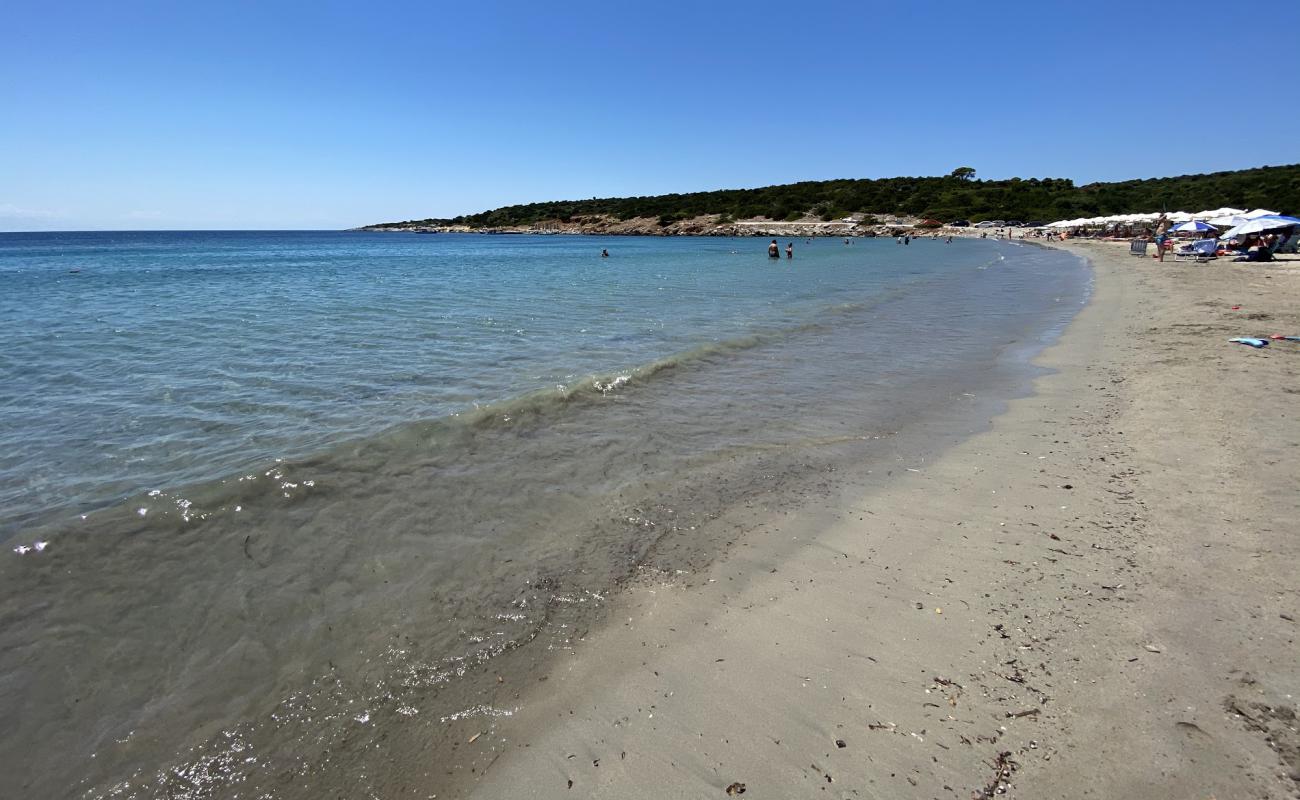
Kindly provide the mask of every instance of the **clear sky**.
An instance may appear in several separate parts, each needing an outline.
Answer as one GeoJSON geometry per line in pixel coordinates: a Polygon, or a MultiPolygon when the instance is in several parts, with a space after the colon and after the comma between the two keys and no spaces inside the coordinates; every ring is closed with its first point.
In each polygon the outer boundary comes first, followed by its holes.
{"type": "Polygon", "coordinates": [[[1300,162],[1300,113],[1294,81],[1300,70],[1295,7],[1287,3],[993,2],[581,2],[338,3],[334,2],[73,2],[7,0],[0,18],[0,230],[195,228],[340,228],[375,222],[473,212],[514,202],[758,186],[809,179],[944,174],[968,164],[983,177],[1071,177],[1080,183],[1300,162]]]}

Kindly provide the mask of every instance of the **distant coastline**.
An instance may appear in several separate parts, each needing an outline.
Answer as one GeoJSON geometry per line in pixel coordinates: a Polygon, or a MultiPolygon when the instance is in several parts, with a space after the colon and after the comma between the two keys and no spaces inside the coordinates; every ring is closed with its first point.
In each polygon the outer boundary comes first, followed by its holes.
{"type": "Polygon", "coordinates": [[[639,236],[874,236],[933,229],[960,220],[972,223],[997,220],[1050,222],[1060,220],[1183,208],[1269,208],[1285,213],[1300,213],[1300,163],[1204,174],[1081,185],[1067,178],[978,180],[972,167],[960,167],[947,176],[811,181],[766,187],[645,196],[551,201],[512,205],[468,215],[371,224],[353,230],[375,232],[634,235],[639,236]]]}
{"type": "Polygon", "coordinates": [[[925,221],[918,217],[870,216],[825,222],[815,217],[793,221],[779,221],[760,218],[729,222],[723,215],[704,215],[663,225],[657,218],[642,217],[622,220],[606,215],[593,215],[564,221],[557,219],[518,225],[478,227],[461,224],[433,225],[418,223],[390,223],[350,229],[361,232],[404,233],[468,233],[483,234],[677,236],[776,236],[800,238],[818,236],[847,237],[864,237],[902,235],[903,230],[918,235],[935,232],[940,226],[930,228],[916,227],[925,221]]]}

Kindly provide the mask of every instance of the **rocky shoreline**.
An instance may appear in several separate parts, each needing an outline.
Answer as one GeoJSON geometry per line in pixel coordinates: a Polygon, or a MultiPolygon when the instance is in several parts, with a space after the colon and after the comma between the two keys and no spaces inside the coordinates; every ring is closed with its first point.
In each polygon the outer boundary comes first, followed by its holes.
{"type": "Polygon", "coordinates": [[[923,219],[885,215],[830,221],[809,217],[795,221],[775,221],[761,218],[737,221],[726,220],[716,215],[708,215],[662,224],[658,218],[643,217],[621,220],[613,216],[601,215],[549,220],[529,225],[500,227],[473,227],[461,225],[384,224],[360,227],[352,230],[366,232],[514,234],[548,235],[561,234],[575,235],[788,237],[803,238],[818,236],[850,237],[900,236],[906,233],[914,237],[948,235],[954,231],[943,228],[914,227],[923,219]]]}

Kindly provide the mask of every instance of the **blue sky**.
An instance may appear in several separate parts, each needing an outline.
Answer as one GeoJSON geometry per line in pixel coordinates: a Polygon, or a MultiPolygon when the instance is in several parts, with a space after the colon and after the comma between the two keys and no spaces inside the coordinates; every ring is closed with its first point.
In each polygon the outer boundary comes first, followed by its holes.
{"type": "Polygon", "coordinates": [[[1007,3],[521,2],[351,4],[328,2],[8,2],[0,29],[0,230],[80,229],[341,228],[372,222],[472,212],[514,202],[756,186],[810,179],[945,174],[960,165],[973,165],[982,177],[1070,177],[1081,183],[1300,162],[1300,108],[1285,81],[1262,93],[1240,90],[1263,76],[1296,77],[1294,8],[1278,3],[1007,3]]]}

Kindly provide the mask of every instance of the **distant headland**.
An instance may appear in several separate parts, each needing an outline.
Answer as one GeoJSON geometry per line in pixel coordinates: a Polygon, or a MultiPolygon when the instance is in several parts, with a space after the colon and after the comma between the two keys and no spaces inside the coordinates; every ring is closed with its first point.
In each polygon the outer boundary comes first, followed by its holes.
{"type": "Polygon", "coordinates": [[[555,233],[629,235],[711,235],[860,236],[887,232],[893,225],[937,225],[957,220],[1020,220],[1037,222],[1162,208],[1265,207],[1289,213],[1300,212],[1300,163],[1212,173],[1081,185],[1064,178],[980,180],[972,167],[961,167],[946,176],[812,181],[750,189],[735,189],[653,196],[543,202],[508,206],[471,215],[372,224],[353,230],[379,232],[555,233]]]}

